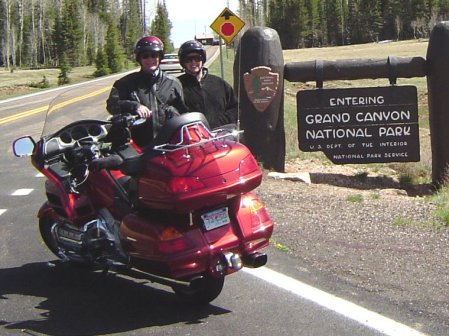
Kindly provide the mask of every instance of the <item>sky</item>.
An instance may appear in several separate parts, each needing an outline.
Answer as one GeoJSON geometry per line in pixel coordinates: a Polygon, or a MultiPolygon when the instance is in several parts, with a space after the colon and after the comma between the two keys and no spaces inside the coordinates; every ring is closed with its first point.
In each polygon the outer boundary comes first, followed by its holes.
{"type": "MultiPolygon", "coordinates": [[[[237,11],[238,7],[238,0],[165,0],[168,12],[169,18],[172,23],[173,27],[171,31],[171,38],[176,49],[185,41],[194,39],[195,35],[212,34],[210,26],[223,10],[227,7],[235,14],[238,15],[237,11]]],[[[146,11],[154,14],[157,0],[150,0],[146,11]]]]}

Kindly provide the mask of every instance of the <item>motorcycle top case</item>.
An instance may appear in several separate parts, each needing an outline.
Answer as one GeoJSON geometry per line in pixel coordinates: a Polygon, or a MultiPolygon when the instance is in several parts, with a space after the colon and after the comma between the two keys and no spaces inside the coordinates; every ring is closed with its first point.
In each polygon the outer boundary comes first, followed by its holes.
{"type": "Polygon", "coordinates": [[[145,165],[144,171],[139,178],[138,189],[139,202],[145,206],[161,209],[169,209],[181,211],[198,209],[226,202],[229,199],[250,191],[259,186],[262,180],[262,173],[255,159],[247,147],[237,142],[227,139],[219,139],[172,151],[167,151],[162,154],[149,157],[145,165]]]}

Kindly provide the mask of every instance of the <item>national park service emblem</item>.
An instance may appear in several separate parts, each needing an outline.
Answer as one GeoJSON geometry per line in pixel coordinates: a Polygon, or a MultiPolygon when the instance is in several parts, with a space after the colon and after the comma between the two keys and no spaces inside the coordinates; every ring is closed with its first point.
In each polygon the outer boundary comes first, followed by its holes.
{"type": "Polygon", "coordinates": [[[249,99],[257,111],[264,112],[270,104],[276,95],[279,81],[279,74],[277,73],[270,72],[271,68],[264,66],[260,66],[253,68],[248,72],[243,75],[244,87],[249,99]]]}

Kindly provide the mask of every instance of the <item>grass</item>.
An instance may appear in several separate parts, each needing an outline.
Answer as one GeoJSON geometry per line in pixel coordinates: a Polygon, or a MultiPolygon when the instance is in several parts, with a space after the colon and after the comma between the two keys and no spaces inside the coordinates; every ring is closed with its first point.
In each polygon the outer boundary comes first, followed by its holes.
{"type": "MultiPolygon", "coordinates": [[[[226,47],[222,49],[223,69],[223,78],[229,83],[233,86],[233,67],[235,50],[231,48],[226,47]]],[[[208,67],[209,71],[213,74],[221,77],[221,63],[220,56],[208,67]]]]}
{"type": "Polygon", "coordinates": [[[413,176],[411,176],[405,173],[401,173],[399,177],[399,182],[401,186],[408,186],[412,184],[413,184],[413,176]]]}
{"type": "Polygon", "coordinates": [[[286,253],[290,252],[290,249],[286,246],[282,244],[277,242],[272,241],[270,242],[271,246],[272,246],[278,250],[282,252],[286,253]]]}
{"type": "Polygon", "coordinates": [[[379,200],[380,198],[380,194],[378,193],[372,193],[371,195],[371,199],[375,200],[379,200]]]}
{"type": "Polygon", "coordinates": [[[368,58],[385,58],[389,56],[403,57],[420,56],[425,58],[427,51],[428,40],[409,40],[387,43],[371,43],[356,45],[351,45],[332,47],[313,48],[293,50],[287,50],[283,52],[285,62],[306,61],[318,59],[332,60],[343,59],[368,58]]]}
{"type": "Polygon", "coordinates": [[[429,201],[436,205],[436,209],[434,215],[437,220],[427,224],[436,228],[445,227],[449,227],[449,187],[447,182],[446,185],[438,190],[436,193],[429,197],[429,201]]]}
{"type": "Polygon", "coordinates": [[[368,174],[368,173],[364,171],[362,172],[357,172],[359,173],[355,174],[355,177],[358,181],[363,182],[367,180],[368,174]]]}
{"type": "Polygon", "coordinates": [[[393,223],[394,225],[399,226],[404,226],[411,225],[413,223],[412,220],[411,220],[407,218],[396,218],[393,223]]]}
{"type": "MultiPolygon", "coordinates": [[[[58,77],[60,73],[60,68],[34,69],[17,69],[10,71],[3,67],[0,67],[0,99],[4,99],[40,91],[41,89],[37,88],[36,85],[44,80],[48,81],[49,86],[46,88],[54,88],[58,86],[58,77]]],[[[74,67],[69,73],[70,84],[82,82],[89,80],[94,79],[93,74],[96,70],[95,66],[87,66],[83,67],[74,67]]],[[[126,69],[128,70],[136,67],[134,63],[126,64],[126,69]]]]}
{"type": "Polygon", "coordinates": [[[360,194],[353,194],[355,195],[351,195],[347,196],[346,200],[349,202],[354,203],[362,203],[363,201],[363,196],[360,194]]]}
{"type": "MultiPolygon", "coordinates": [[[[45,77],[49,84],[49,88],[53,88],[58,86],[58,77],[60,70],[56,68],[27,70],[17,69],[13,71],[9,71],[4,68],[0,68],[0,99],[3,99],[39,91],[40,89],[32,86],[35,83],[40,83],[45,77]]],[[[95,71],[95,67],[91,66],[81,67],[75,68],[69,73],[69,77],[72,83],[82,82],[88,80],[93,79],[93,72],[95,71]]]]}

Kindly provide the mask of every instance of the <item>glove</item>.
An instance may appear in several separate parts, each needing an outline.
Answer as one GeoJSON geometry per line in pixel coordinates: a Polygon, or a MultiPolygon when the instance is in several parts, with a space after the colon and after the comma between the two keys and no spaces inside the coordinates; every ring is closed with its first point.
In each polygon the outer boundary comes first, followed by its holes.
{"type": "Polygon", "coordinates": [[[111,170],[118,169],[123,162],[123,160],[119,155],[115,154],[109,156],[101,158],[96,159],[90,162],[89,166],[89,170],[94,172],[98,171],[102,169],[106,169],[111,170]]]}

